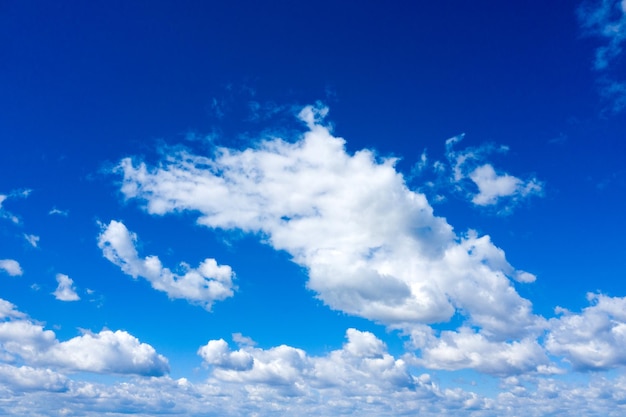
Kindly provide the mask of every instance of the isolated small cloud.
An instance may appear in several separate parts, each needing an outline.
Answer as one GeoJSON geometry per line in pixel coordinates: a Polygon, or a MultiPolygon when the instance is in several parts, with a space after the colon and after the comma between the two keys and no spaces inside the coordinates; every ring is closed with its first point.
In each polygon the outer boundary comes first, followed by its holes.
{"type": "Polygon", "coordinates": [[[498,175],[490,164],[486,164],[478,167],[469,173],[469,178],[475,183],[480,192],[472,197],[472,202],[477,205],[484,206],[497,204],[499,200],[506,197],[511,198],[524,198],[533,194],[539,194],[542,190],[542,186],[536,179],[532,179],[525,182],[518,178],[507,174],[498,175]]]}
{"type": "Polygon", "coordinates": [[[543,185],[540,181],[533,177],[524,180],[504,172],[497,172],[491,163],[486,162],[488,155],[495,152],[502,153],[508,152],[508,147],[504,146],[484,145],[480,147],[466,149],[459,151],[455,150],[455,145],[463,140],[464,134],[446,140],[446,157],[449,162],[452,182],[462,194],[466,194],[474,205],[486,207],[499,207],[502,214],[510,213],[513,207],[521,201],[533,196],[540,196],[543,192],[543,185]]]}
{"type": "Polygon", "coordinates": [[[29,234],[24,234],[24,237],[26,240],[32,247],[37,248],[39,243],[40,237],[35,235],[29,234]]]}
{"type": "Polygon", "coordinates": [[[73,281],[70,277],[64,274],[56,274],[56,278],[58,285],[56,289],[53,294],[57,300],[64,301],[76,301],[80,299],[74,288],[73,281]]]}
{"type": "Polygon", "coordinates": [[[201,305],[209,311],[215,301],[220,301],[232,296],[235,288],[233,283],[234,273],[229,265],[218,265],[215,259],[207,258],[196,268],[191,268],[187,263],[180,263],[183,274],[177,274],[162,265],[161,261],[157,256],[139,257],[135,244],[137,237],[134,233],[130,232],[122,222],[113,220],[107,225],[102,225],[102,230],[98,238],[98,245],[103,252],[104,257],[121,268],[123,272],[135,278],[140,276],[149,281],[154,289],[166,293],[171,299],[184,299],[190,302],[201,305]]]}
{"type": "Polygon", "coordinates": [[[67,217],[69,215],[69,211],[65,210],[61,210],[54,207],[54,208],[50,210],[48,214],[51,215],[55,215],[67,217]]]}
{"type": "Polygon", "coordinates": [[[19,276],[23,274],[23,270],[18,262],[12,259],[3,259],[1,260],[0,261],[0,270],[2,270],[6,273],[12,276],[19,276]]]}

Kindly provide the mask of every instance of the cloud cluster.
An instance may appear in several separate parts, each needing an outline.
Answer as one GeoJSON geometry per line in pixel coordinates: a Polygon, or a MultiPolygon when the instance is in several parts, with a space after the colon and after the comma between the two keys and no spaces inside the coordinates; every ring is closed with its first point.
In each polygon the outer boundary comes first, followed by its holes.
{"type": "Polygon", "coordinates": [[[317,293],[319,298],[332,308],[390,325],[407,328],[417,324],[447,321],[457,312],[467,316],[472,323],[481,327],[489,337],[506,337],[511,334],[522,334],[538,326],[529,301],[520,297],[510,282],[511,278],[523,282],[533,281],[533,275],[514,269],[506,260],[503,251],[492,244],[488,236],[479,237],[474,232],[458,236],[444,219],[436,216],[424,195],[408,189],[401,174],[397,172],[391,159],[379,160],[370,150],[361,150],[352,155],[345,151],[343,139],[335,137],[321,121],[328,109],[308,106],[299,115],[309,129],[296,141],[286,141],[278,138],[265,140],[257,147],[240,151],[220,147],[212,157],[196,156],[185,151],[169,154],[158,167],[152,168],[143,163],[136,164],[129,158],[122,160],[117,169],[123,176],[122,191],[126,197],[144,200],[149,213],[160,214],[181,211],[199,212],[198,223],[212,228],[237,229],[264,235],[271,247],[289,252],[295,262],[307,268],[309,275],[308,287],[317,293]]]}
{"type": "Polygon", "coordinates": [[[143,343],[125,331],[117,331],[103,330],[98,333],[87,333],[62,342],[57,339],[54,332],[31,320],[8,301],[0,299],[0,356],[5,364],[24,364],[20,368],[2,368],[0,374],[15,373],[14,377],[25,376],[38,377],[40,382],[32,381],[32,384],[46,386],[51,380],[59,382],[65,379],[47,368],[70,372],[80,371],[111,374],[131,374],[151,376],[160,376],[169,372],[169,366],[166,358],[158,354],[150,345],[143,343]]]}
{"type": "Polygon", "coordinates": [[[134,233],[130,232],[122,222],[113,220],[107,225],[102,225],[102,230],[98,238],[98,246],[102,249],[104,257],[121,268],[123,272],[135,278],[142,277],[149,281],[154,289],[164,292],[172,299],[184,299],[202,306],[209,311],[215,301],[222,300],[233,295],[234,286],[233,282],[234,274],[230,266],[226,265],[218,265],[215,259],[207,258],[196,268],[190,268],[186,263],[181,263],[182,275],[178,275],[162,265],[160,259],[156,256],[149,256],[145,258],[140,258],[135,245],[137,237],[134,233]]]}

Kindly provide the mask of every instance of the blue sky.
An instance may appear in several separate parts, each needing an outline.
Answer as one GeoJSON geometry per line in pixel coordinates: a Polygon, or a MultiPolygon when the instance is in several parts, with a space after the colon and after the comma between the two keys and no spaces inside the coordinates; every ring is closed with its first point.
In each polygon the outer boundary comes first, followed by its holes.
{"type": "Polygon", "coordinates": [[[548,415],[617,416],[626,413],[626,289],[624,285],[626,180],[626,2],[605,0],[538,2],[292,2],[69,2],[5,1],[0,6],[0,311],[0,415],[165,415],[484,416],[548,415]]]}

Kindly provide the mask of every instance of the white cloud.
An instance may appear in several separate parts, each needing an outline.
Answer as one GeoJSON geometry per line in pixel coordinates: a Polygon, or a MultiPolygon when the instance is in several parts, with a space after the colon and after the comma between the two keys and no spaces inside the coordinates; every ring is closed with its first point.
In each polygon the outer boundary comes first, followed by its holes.
{"type": "Polygon", "coordinates": [[[56,289],[53,294],[57,300],[64,301],[76,301],[80,299],[74,288],[73,281],[70,277],[64,274],[56,274],[56,278],[58,285],[56,289]]]}
{"type": "Polygon", "coordinates": [[[483,206],[496,204],[502,197],[525,197],[531,194],[535,194],[540,193],[542,188],[540,183],[533,179],[525,182],[516,177],[506,174],[498,175],[490,164],[486,164],[478,167],[469,173],[469,177],[477,186],[480,192],[472,197],[472,202],[477,205],[483,206]]]}
{"type": "Polygon", "coordinates": [[[200,348],[198,353],[203,359],[205,364],[212,366],[212,375],[219,380],[231,383],[253,384],[277,390],[284,395],[303,395],[313,388],[321,390],[332,389],[339,389],[351,396],[362,395],[378,395],[395,390],[412,390],[419,385],[410,374],[404,360],[395,358],[388,353],[385,344],[371,333],[349,328],[346,333],[347,341],[341,349],[333,351],[324,356],[314,357],[308,355],[304,350],[284,345],[266,349],[244,346],[234,352],[223,339],[209,341],[207,345],[200,348]]]}
{"type": "Polygon", "coordinates": [[[35,368],[28,366],[15,366],[4,364],[0,364],[0,385],[5,385],[10,387],[14,394],[20,394],[30,391],[41,391],[64,392],[69,389],[69,380],[66,376],[46,368],[35,368]]]}
{"type": "Polygon", "coordinates": [[[547,337],[545,345],[552,354],[563,356],[569,361],[576,370],[597,370],[608,369],[626,365],[626,313],[626,297],[622,298],[589,293],[587,297],[592,305],[586,308],[579,314],[575,314],[562,309],[557,309],[563,316],[550,320],[550,332],[547,337]]]}
{"type": "Polygon", "coordinates": [[[20,218],[6,210],[2,206],[5,201],[10,198],[25,198],[29,196],[32,190],[28,189],[22,189],[20,190],[15,190],[11,192],[7,195],[3,194],[0,194],[0,218],[5,218],[16,224],[20,223],[20,218]]]}
{"type": "Polygon", "coordinates": [[[413,339],[421,339],[421,357],[414,363],[434,369],[455,370],[470,368],[489,374],[502,376],[518,374],[539,373],[561,373],[550,362],[543,349],[534,338],[525,338],[519,341],[491,341],[482,334],[476,332],[464,326],[457,331],[442,331],[438,338],[434,337],[431,332],[417,336],[413,334],[413,339]]]}
{"type": "MultiPolygon", "coordinates": [[[[261,142],[257,147],[240,151],[220,147],[212,157],[197,156],[184,151],[170,154],[155,169],[127,158],[121,161],[117,170],[123,175],[122,192],[129,198],[145,200],[148,213],[159,214],[184,211],[199,212],[198,223],[209,227],[258,233],[275,249],[287,251],[296,263],[307,268],[309,276],[307,285],[331,308],[404,329],[423,323],[447,321],[458,311],[491,338],[522,337],[542,326],[541,320],[532,314],[532,304],[518,295],[510,281],[531,282],[535,276],[515,269],[506,260],[503,251],[495,246],[487,236],[479,237],[471,233],[465,236],[455,234],[445,219],[435,216],[425,196],[408,189],[401,174],[397,172],[391,159],[379,160],[370,150],[361,150],[352,155],[345,152],[344,140],[333,136],[327,127],[320,124],[328,109],[318,109],[308,106],[299,114],[309,131],[294,140],[270,139],[261,142]]],[[[123,264],[125,269],[137,275],[140,263],[134,261],[123,264]]],[[[136,258],[133,246],[127,237],[127,258],[136,258]]]]}
{"type": "Polygon", "coordinates": [[[452,175],[452,181],[462,193],[466,193],[473,203],[478,206],[494,206],[501,205],[505,207],[499,212],[504,213],[510,212],[513,207],[522,200],[534,195],[541,195],[543,191],[543,184],[534,177],[524,180],[506,173],[498,173],[490,163],[484,163],[488,154],[495,152],[508,152],[508,147],[495,147],[491,145],[486,145],[476,148],[469,148],[462,151],[455,151],[454,146],[462,140],[465,135],[460,135],[446,140],[446,156],[450,164],[452,175]],[[473,183],[473,187],[468,186],[468,179],[473,183]],[[478,188],[478,192],[472,189],[474,187],[478,188]]]}
{"type": "Polygon", "coordinates": [[[0,260],[0,270],[3,270],[8,274],[12,276],[19,276],[23,274],[23,271],[20,265],[17,261],[10,259],[4,259],[0,260]]]}
{"type": "Polygon", "coordinates": [[[24,237],[31,246],[35,248],[38,246],[38,243],[40,239],[40,237],[35,235],[29,234],[24,234],[24,237]]]}
{"type": "MultiPolygon", "coordinates": [[[[151,376],[158,376],[170,372],[167,359],[155,351],[150,345],[143,343],[125,331],[114,331],[106,330],[93,334],[89,333],[61,342],[57,340],[54,331],[44,330],[43,326],[32,321],[16,309],[14,305],[5,300],[0,300],[0,336],[0,358],[5,363],[24,362],[25,366],[49,367],[72,372],[82,371],[99,373],[132,374],[151,376]]],[[[28,368],[22,372],[28,373],[28,368]]]]}
{"type": "Polygon", "coordinates": [[[4,210],[2,206],[3,202],[10,196],[0,194],[0,218],[4,218],[9,220],[16,224],[19,223],[19,218],[16,216],[12,214],[5,209],[4,210]]]}
{"type": "Polygon", "coordinates": [[[124,331],[117,331],[103,330],[98,333],[88,333],[57,344],[47,351],[44,363],[52,364],[66,369],[111,374],[123,374],[130,373],[148,376],[160,376],[170,371],[167,361],[162,355],[158,355],[152,346],[141,342],[135,337],[124,331]]]}
{"type": "Polygon", "coordinates": [[[184,263],[179,264],[184,274],[176,274],[169,269],[162,266],[160,259],[156,256],[149,256],[145,258],[140,258],[135,247],[136,235],[130,232],[123,223],[113,220],[107,225],[102,225],[102,231],[98,238],[98,245],[107,259],[121,268],[123,272],[135,278],[140,276],[149,281],[154,289],[164,292],[172,299],[184,299],[193,303],[202,305],[205,309],[210,310],[214,302],[233,296],[234,287],[233,283],[234,273],[229,265],[218,265],[215,259],[207,258],[195,269],[184,263]]]}
{"type": "MultiPolygon", "coordinates": [[[[132,379],[106,385],[98,382],[66,381],[64,390],[62,380],[56,383],[51,375],[50,388],[21,389],[12,386],[14,380],[0,376],[0,391],[20,393],[5,396],[0,404],[0,415],[39,415],[43,416],[64,414],[91,417],[124,413],[140,416],[165,415],[181,415],[196,417],[209,415],[271,417],[286,415],[320,415],[324,416],[353,415],[368,417],[418,416],[423,417],[456,416],[497,417],[565,415],[621,417],[626,409],[626,377],[582,376],[570,379],[510,377],[488,391],[493,391],[486,395],[459,388],[447,388],[434,376],[424,374],[413,377],[414,385],[409,388],[400,388],[395,384],[380,384],[370,383],[368,371],[353,367],[356,379],[334,379],[330,385],[308,384],[306,378],[297,391],[286,391],[261,383],[236,384],[212,378],[202,382],[193,382],[184,378],[174,379],[168,377],[132,379]]],[[[336,374],[343,372],[343,365],[336,374]]],[[[38,376],[42,382],[46,377],[38,376]]]]}

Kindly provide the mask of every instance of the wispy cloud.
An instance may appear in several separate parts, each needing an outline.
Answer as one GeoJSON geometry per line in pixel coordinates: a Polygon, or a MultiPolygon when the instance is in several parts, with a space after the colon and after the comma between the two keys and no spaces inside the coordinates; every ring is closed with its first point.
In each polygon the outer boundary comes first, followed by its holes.
{"type": "Polygon", "coordinates": [[[67,210],[62,210],[58,209],[55,207],[53,207],[49,212],[48,214],[51,215],[57,215],[66,217],[69,215],[69,211],[67,210]]]}
{"type": "Polygon", "coordinates": [[[37,248],[39,243],[40,237],[35,235],[29,234],[24,234],[24,237],[26,240],[32,247],[37,248]]]}
{"type": "Polygon", "coordinates": [[[622,75],[616,77],[612,71],[623,54],[623,49],[626,42],[626,2],[622,0],[598,0],[594,1],[586,1],[578,8],[578,15],[584,34],[602,39],[605,43],[597,49],[593,65],[594,69],[602,74],[599,80],[602,96],[610,103],[612,112],[622,111],[626,106],[626,81],[622,75]]]}
{"type": "Polygon", "coordinates": [[[73,280],[68,276],[64,274],[56,274],[56,280],[58,284],[56,289],[53,294],[57,300],[64,301],[76,301],[80,299],[78,295],[75,290],[73,280]]]}
{"type": "Polygon", "coordinates": [[[182,275],[177,274],[162,265],[160,260],[156,255],[140,258],[135,247],[137,236],[128,230],[122,222],[113,220],[107,225],[101,225],[102,230],[98,238],[98,245],[107,259],[121,268],[123,272],[135,278],[140,276],[149,281],[154,289],[164,292],[172,299],[184,299],[193,303],[202,305],[205,309],[210,310],[214,302],[231,297],[235,288],[233,283],[234,273],[229,265],[218,265],[215,259],[207,258],[196,268],[191,268],[187,263],[181,263],[182,275]]]}
{"type": "Polygon", "coordinates": [[[543,194],[544,184],[536,178],[531,176],[525,179],[520,178],[495,168],[489,161],[489,155],[496,153],[507,153],[510,149],[506,146],[497,146],[493,144],[489,144],[457,150],[457,145],[464,139],[464,134],[445,140],[445,156],[447,161],[441,161],[429,162],[426,152],[422,153],[420,159],[414,166],[411,172],[411,178],[414,182],[423,178],[428,174],[434,174],[435,180],[421,184],[420,190],[438,193],[431,197],[435,201],[445,200],[445,194],[452,192],[463,197],[476,206],[483,207],[495,210],[499,214],[511,214],[514,208],[523,201],[533,196],[539,196],[543,194]]]}

